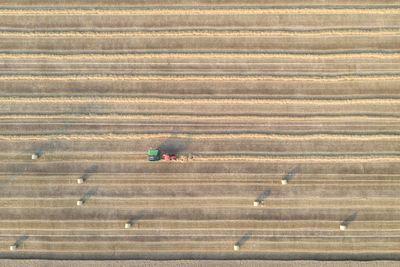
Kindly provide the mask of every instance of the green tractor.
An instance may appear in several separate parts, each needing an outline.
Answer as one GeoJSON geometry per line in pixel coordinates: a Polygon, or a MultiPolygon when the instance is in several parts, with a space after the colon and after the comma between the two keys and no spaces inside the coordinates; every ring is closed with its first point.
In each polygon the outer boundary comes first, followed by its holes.
{"type": "Polygon", "coordinates": [[[148,160],[151,161],[157,161],[161,159],[161,154],[160,150],[156,149],[149,149],[148,152],[148,160]]]}

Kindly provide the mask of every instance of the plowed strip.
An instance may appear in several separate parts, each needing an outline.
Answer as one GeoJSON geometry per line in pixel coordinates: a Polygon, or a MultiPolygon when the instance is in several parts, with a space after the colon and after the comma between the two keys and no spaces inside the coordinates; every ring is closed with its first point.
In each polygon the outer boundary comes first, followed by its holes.
{"type": "MultiPolygon", "coordinates": [[[[253,207],[254,198],[228,197],[214,198],[210,197],[204,198],[185,198],[177,197],[172,199],[168,198],[105,198],[96,197],[87,201],[84,205],[87,206],[101,208],[125,208],[129,207],[136,208],[163,208],[168,209],[196,207],[201,208],[239,207],[241,208],[268,209],[303,208],[311,209],[316,208],[365,208],[386,209],[395,206],[400,206],[400,199],[394,198],[343,199],[327,198],[323,199],[315,198],[294,199],[286,198],[280,199],[270,198],[266,199],[263,205],[258,207],[253,207]]],[[[78,198],[9,198],[5,200],[0,197],[0,208],[63,208],[74,207],[78,198]]]]}
{"type": "Polygon", "coordinates": [[[357,126],[360,122],[365,123],[369,122],[372,126],[375,123],[384,125],[385,124],[399,121],[400,117],[390,116],[382,116],[378,117],[369,115],[361,115],[357,116],[353,115],[337,116],[339,115],[325,116],[312,115],[306,116],[282,116],[266,115],[262,116],[254,115],[253,116],[239,115],[232,116],[228,115],[209,115],[211,116],[197,114],[193,115],[171,115],[167,114],[163,115],[147,114],[20,114],[0,114],[0,120],[4,122],[10,120],[14,122],[19,121],[27,121],[31,122],[35,120],[39,122],[43,120],[48,123],[52,120],[59,120],[72,122],[76,120],[85,123],[84,121],[89,120],[90,122],[101,121],[108,121],[110,120],[115,122],[124,121],[144,120],[154,122],[163,121],[174,121],[174,120],[182,122],[188,121],[193,122],[206,122],[230,123],[238,121],[242,123],[266,122],[283,123],[296,123],[309,124],[316,123],[320,124],[341,123],[350,122],[357,126]]]}
{"type": "Polygon", "coordinates": [[[384,161],[391,162],[396,162],[400,161],[400,157],[394,156],[330,156],[295,156],[291,157],[279,156],[261,156],[239,155],[217,155],[213,156],[201,155],[194,155],[192,160],[197,161],[215,162],[222,161],[233,161],[246,162],[250,161],[257,162],[281,162],[304,163],[333,162],[341,162],[345,163],[354,162],[380,162],[384,161]]]}
{"type": "MultiPolygon", "coordinates": [[[[255,139],[278,140],[284,140],[293,141],[297,140],[301,141],[312,140],[347,140],[354,141],[358,140],[373,141],[381,140],[400,141],[400,135],[391,135],[379,134],[374,135],[338,134],[295,134],[291,135],[283,134],[239,134],[174,134],[173,138],[187,138],[199,140],[216,139],[255,139]]],[[[50,140],[89,140],[93,141],[104,140],[135,140],[155,138],[162,139],[172,138],[170,133],[165,134],[108,134],[88,135],[82,134],[60,135],[0,135],[0,140],[14,141],[33,140],[31,141],[50,140]]]]}
{"type": "MultiPolygon", "coordinates": [[[[224,241],[191,241],[183,241],[179,242],[175,241],[161,242],[123,242],[119,241],[111,242],[45,242],[26,241],[20,249],[23,251],[38,251],[47,252],[66,251],[70,253],[75,252],[108,253],[112,253],[124,251],[134,251],[151,253],[168,252],[189,252],[198,251],[211,253],[220,252],[233,252],[233,246],[234,242],[224,241]]],[[[320,252],[326,254],[338,252],[346,253],[353,252],[361,253],[364,252],[373,252],[396,253],[400,252],[399,242],[365,242],[353,243],[350,239],[343,242],[276,242],[248,241],[246,245],[243,245],[241,250],[245,252],[288,252],[292,253],[297,252],[307,253],[316,252],[320,252]]],[[[11,240],[8,242],[4,241],[0,242],[2,248],[7,248],[10,244],[11,240]]]]}
{"type": "Polygon", "coordinates": [[[400,53],[384,53],[380,52],[374,53],[363,52],[335,53],[327,53],[321,54],[311,53],[307,54],[297,53],[256,53],[243,53],[239,52],[237,53],[155,53],[145,53],[105,54],[69,54],[65,55],[53,54],[28,54],[20,53],[18,54],[0,53],[0,59],[6,59],[23,60],[23,59],[46,60],[126,60],[149,59],[192,59],[196,58],[201,59],[282,59],[311,60],[350,59],[365,59],[372,58],[396,60],[400,58],[400,53]]]}
{"type": "MultiPolygon", "coordinates": [[[[338,230],[338,224],[340,220],[335,221],[321,220],[285,220],[281,221],[267,220],[260,221],[256,220],[214,220],[210,221],[204,220],[194,221],[184,220],[144,220],[137,220],[139,227],[133,226],[134,230],[148,230],[155,231],[156,228],[158,231],[185,230],[217,230],[221,231],[226,230],[271,230],[275,231],[290,230],[296,231],[301,230],[310,230],[314,231],[323,230],[338,230]]],[[[45,220],[0,220],[0,230],[16,229],[23,228],[27,230],[45,230],[49,231],[62,230],[74,230],[78,231],[87,230],[103,230],[122,229],[129,218],[125,220],[93,220],[89,219],[81,220],[55,220],[51,221],[45,220]]],[[[388,231],[396,231],[400,230],[400,221],[392,220],[394,221],[357,221],[357,231],[368,230],[379,230],[384,229],[388,231]]]]}
{"type": "Polygon", "coordinates": [[[58,76],[28,75],[1,75],[0,80],[35,80],[52,81],[75,80],[99,80],[116,81],[120,80],[141,81],[191,81],[189,80],[198,81],[277,81],[324,81],[328,82],[343,81],[377,81],[400,80],[400,75],[376,75],[371,74],[367,75],[343,75],[327,76],[305,75],[301,76],[289,75],[286,76],[282,75],[248,75],[244,76],[236,75],[209,75],[205,76],[199,75],[123,75],[62,75],[58,76]]]}
{"type": "Polygon", "coordinates": [[[164,9],[160,8],[154,9],[88,9],[69,8],[57,9],[52,8],[48,9],[13,9],[9,8],[5,9],[0,9],[0,15],[5,16],[5,15],[32,16],[42,16],[65,15],[77,16],[78,15],[132,15],[139,16],[162,15],[176,16],[213,15],[268,15],[291,14],[302,14],[307,15],[311,14],[320,15],[343,14],[347,15],[362,14],[400,14],[400,9],[391,7],[383,8],[366,8],[364,6],[361,8],[352,7],[334,8],[309,7],[299,8],[301,7],[292,8],[250,8],[228,8],[220,9],[216,8],[212,9],[201,9],[185,8],[177,9],[172,8],[164,9]]]}
{"type": "MultiPolygon", "coordinates": [[[[189,1],[185,0],[138,0],[134,1],[128,0],[119,0],[117,6],[118,8],[141,7],[163,7],[180,6],[184,8],[195,3],[195,7],[207,7],[211,6],[222,7],[241,6],[270,7],[268,6],[277,7],[282,6],[284,7],[321,6],[333,8],[344,7],[348,6],[352,7],[367,8],[372,8],[376,6],[385,7],[391,6],[396,7],[398,6],[398,1],[394,0],[354,0],[350,1],[346,0],[338,0],[327,2],[323,0],[309,0],[300,2],[297,0],[287,0],[283,2],[280,0],[268,0],[267,2],[259,0],[244,0],[240,2],[232,0],[217,1],[213,0],[189,1]]],[[[116,3],[114,0],[95,0],[91,1],[81,0],[71,0],[67,1],[63,0],[38,0],[34,1],[30,0],[20,0],[16,2],[15,0],[3,0],[0,6],[7,7],[19,7],[24,8],[31,7],[36,8],[46,6],[65,8],[78,6],[79,7],[101,7],[108,6],[115,7],[116,3]]]]}
{"type": "Polygon", "coordinates": [[[51,104],[62,103],[68,104],[69,103],[135,103],[178,104],[224,104],[228,105],[237,104],[287,105],[305,105],[310,104],[327,106],[332,105],[353,105],[357,104],[374,105],[400,105],[400,99],[381,98],[375,99],[359,99],[355,98],[339,99],[283,99],[241,98],[168,98],[146,97],[0,97],[0,103],[47,103],[51,104]]]}
{"type": "Polygon", "coordinates": [[[73,31],[51,32],[26,32],[18,32],[6,31],[0,32],[0,36],[6,38],[25,38],[29,37],[36,38],[62,38],[66,37],[97,38],[107,38],[130,37],[151,37],[155,38],[160,37],[229,37],[242,37],[285,36],[303,36],[307,37],[312,36],[318,37],[329,36],[365,36],[390,35],[398,36],[400,34],[400,30],[388,28],[389,29],[353,30],[315,30],[293,31],[282,31],[278,30],[274,31],[269,30],[257,31],[246,31],[242,30],[232,31],[143,31],[121,32],[83,32],[73,31]]]}

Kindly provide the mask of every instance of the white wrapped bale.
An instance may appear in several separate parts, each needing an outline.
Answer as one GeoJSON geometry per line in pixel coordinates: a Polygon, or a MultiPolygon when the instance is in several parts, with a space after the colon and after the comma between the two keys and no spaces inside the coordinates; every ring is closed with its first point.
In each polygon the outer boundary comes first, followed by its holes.
{"type": "Polygon", "coordinates": [[[343,224],[340,225],[340,230],[343,231],[347,229],[347,225],[343,224]]]}
{"type": "Polygon", "coordinates": [[[282,179],[281,182],[282,185],[287,185],[288,183],[289,182],[285,179],[282,179]]]}
{"type": "Polygon", "coordinates": [[[131,223],[125,223],[125,229],[128,229],[132,227],[131,223]]]}
{"type": "Polygon", "coordinates": [[[10,251],[16,251],[17,247],[15,244],[10,246],[10,251]]]}
{"type": "Polygon", "coordinates": [[[260,206],[264,206],[264,201],[262,200],[255,200],[253,204],[255,207],[260,206]]]}
{"type": "Polygon", "coordinates": [[[78,200],[77,202],[77,206],[82,206],[83,205],[83,201],[82,200],[78,200]]]}
{"type": "Polygon", "coordinates": [[[235,244],[234,247],[234,251],[239,251],[240,250],[240,246],[237,244],[235,244]]]}
{"type": "Polygon", "coordinates": [[[33,159],[31,160],[37,160],[38,158],[38,154],[34,153],[36,154],[32,154],[31,158],[33,159]]]}
{"type": "Polygon", "coordinates": [[[84,182],[85,181],[81,178],[78,178],[77,181],[78,184],[83,184],[84,182]]]}

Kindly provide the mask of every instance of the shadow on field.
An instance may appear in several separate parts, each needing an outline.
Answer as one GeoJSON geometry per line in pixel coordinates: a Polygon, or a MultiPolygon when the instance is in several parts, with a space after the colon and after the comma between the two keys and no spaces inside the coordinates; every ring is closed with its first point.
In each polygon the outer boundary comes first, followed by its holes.
{"type": "Polygon", "coordinates": [[[244,234],[236,244],[237,245],[241,246],[240,247],[242,246],[251,238],[252,234],[251,232],[248,232],[244,234]]]}
{"type": "Polygon", "coordinates": [[[356,219],[358,212],[355,212],[353,213],[349,216],[344,219],[341,224],[347,226],[348,226],[356,219]]]}
{"type": "Polygon", "coordinates": [[[299,173],[300,169],[300,168],[301,167],[297,166],[292,169],[284,176],[282,180],[287,180],[287,182],[289,182],[299,173]]]}
{"type": "Polygon", "coordinates": [[[92,166],[85,170],[83,174],[80,178],[85,182],[89,179],[92,174],[96,173],[98,169],[98,166],[96,165],[92,165],[92,166]]]}
{"type": "Polygon", "coordinates": [[[128,223],[132,224],[130,225],[134,225],[136,224],[144,217],[145,213],[145,211],[144,210],[140,210],[137,214],[133,215],[129,218],[128,223]]]}
{"type": "Polygon", "coordinates": [[[269,195],[270,197],[271,191],[269,188],[268,190],[266,190],[259,194],[259,195],[256,199],[256,201],[261,202],[263,202],[269,195]]]}
{"type": "Polygon", "coordinates": [[[96,195],[97,193],[98,188],[97,190],[97,188],[93,188],[91,189],[85,193],[81,199],[79,200],[83,201],[83,203],[87,202],[91,197],[96,195]]]}
{"type": "Polygon", "coordinates": [[[44,150],[41,148],[40,148],[36,150],[35,153],[39,159],[40,158],[44,155],[44,150]]]}
{"type": "Polygon", "coordinates": [[[24,243],[29,237],[28,235],[22,235],[16,240],[15,244],[17,248],[23,245],[24,243]]]}
{"type": "Polygon", "coordinates": [[[35,153],[38,157],[38,158],[42,157],[45,153],[45,151],[49,151],[54,150],[55,144],[53,143],[45,143],[47,144],[43,144],[37,149],[36,149],[35,153]]]}
{"type": "Polygon", "coordinates": [[[177,138],[173,136],[172,136],[161,143],[158,147],[158,149],[162,152],[160,153],[177,154],[182,152],[186,152],[186,151],[188,147],[192,142],[192,140],[188,138],[185,139],[181,138],[177,138]]]}

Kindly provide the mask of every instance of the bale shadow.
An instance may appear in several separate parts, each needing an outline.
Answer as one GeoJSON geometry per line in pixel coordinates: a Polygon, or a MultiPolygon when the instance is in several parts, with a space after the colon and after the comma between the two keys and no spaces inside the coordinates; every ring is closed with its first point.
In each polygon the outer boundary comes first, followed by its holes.
{"type": "Polygon", "coordinates": [[[269,188],[268,190],[266,190],[259,194],[259,195],[256,199],[256,201],[261,202],[263,202],[269,195],[270,197],[271,191],[269,188]]]}
{"type": "Polygon", "coordinates": [[[37,149],[36,148],[35,153],[38,157],[38,158],[42,157],[45,153],[45,151],[49,151],[54,150],[55,146],[55,144],[53,143],[47,143],[45,144],[44,144],[37,149]]]}
{"type": "Polygon", "coordinates": [[[138,223],[144,216],[145,215],[145,211],[144,210],[140,210],[137,214],[131,216],[128,221],[129,224],[134,225],[138,223]]]}
{"type": "Polygon", "coordinates": [[[186,139],[181,138],[177,138],[173,136],[165,140],[158,146],[158,150],[160,150],[162,154],[163,153],[174,154],[178,154],[183,152],[187,152],[188,145],[189,146],[192,142],[193,141],[189,138],[184,138],[186,139]]]}
{"type": "Polygon", "coordinates": [[[248,232],[244,234],[239,240],[236,244],[237,245],[241,246],[240,247],[244,245],[252,236],[252,233],[250,232],[248,232]]]}
{"type": "Polygon", "coordinates": [[[91,197],[95,196],[97,193],[98,188],[96,187],[97,188],[93,188],[89,190],[84,194],[80,200],[84,203],[88,201],[91,197]]]}
{"type": "Polygon", "coordinates": [[[283,180],[287,180],[289,182],[299,173],[300,169],[300,168],[301,167],[297,166],[295,167],[288,172],[282,179],[283,180]]]}
{"type": "Polygon", "coordinates": [[[17,248],[23,245],[23,243],[30,237],[27,235],[22,235],[19,237],[18,238],[15,243],[15,245],[17,248]]]}
{"type": "Polygon", "coordinates": [[[44,154],[44,150],[41,148],[40,148],[36,150],[35,153],[37,156],[37,158],[41,158],[44,154]]]}
{"type": "Polygon", "coordinates": [[[353,213],[349,216],[344,219],[341,224],[347,226],[348,226],[356,219],[358,212],[355,212],[353,213]]]}
{"type": "Polygon", "coordinates": [[[98,168],[98,166],[96,165],[92,165],[92,166],[85,170],[83,174],[80,178],[85,182],[95,173],[97,172],[98,168]]]}

